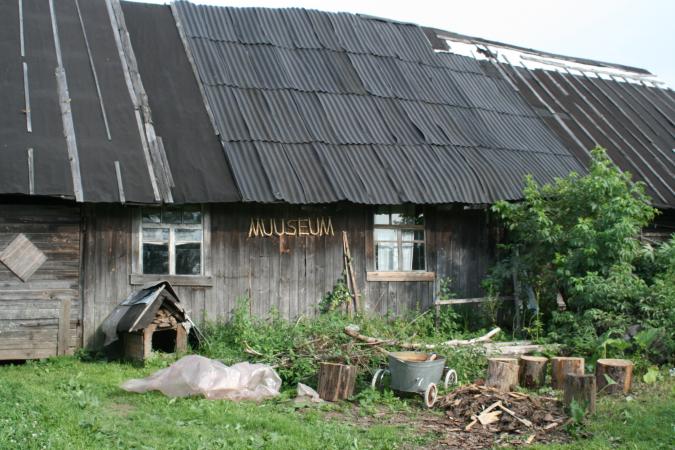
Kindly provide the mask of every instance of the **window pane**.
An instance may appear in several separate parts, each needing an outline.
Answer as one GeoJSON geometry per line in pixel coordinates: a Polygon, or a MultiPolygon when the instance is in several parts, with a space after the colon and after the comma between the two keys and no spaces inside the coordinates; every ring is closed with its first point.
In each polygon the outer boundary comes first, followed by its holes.
{"type": "Polygon", "coordinates": [[[190,207],[185,207],[183,211],[183,224],[198,224],[202,223],[201,210],[199,206],[192,206],[190,207]]]}
{"type": "Polygon", "coordinates": [[[162,215],[162,222],[169,224],[176,224],[181,223],[182,217],[182,210],[178,207],[164,207],[162,215]]]}
{"type": "Polygon", "coordinates": [[[143,243],[143,274],[169,274],[169,259],[168,244],[157,244],[143,243]]]}
{"type": "Polygon", "coordinates": [[[402,230],[402,239],[403,241],[424,240],[424,230],[402,230]]]}
{"type": "Polygon", "coordinates": [[[413,245],[413,251],[412,270],[425,270],[425,251],[424,244],[418,243],[413,245]]]}
{"type": "Polygon", "coordinates": [[[187,243],[185,244],[177,244],[175,248],[176,268],[176,274],[183,275],[199,275],[201,272],[201,243],[187,243]]]}
{"type": "Polygon", "coordinates": [[[177,242],[194,241],[202,241],[202,229],[175,229],[175,238],[177,242]]]}
{"type": "Polygon", "coordinates": [[[389,223],[389,214],[387,213],[376,213],[374,219],[374,224],[379,225],[388,225],[389,223]]]}
{"type": "Polygon", "coordinates": [[[397,241],[396,229],[390,229],[374,228],[374,241],[397,241]]]}
{"type": "Polygon", "coordinates": [[[168,242],[169,236],[169,228],[143,228],[143,242],[153,241],[156,242],[168,242]]]}
{"type": "Polygon", "coordinates": [[[157,223],[157,224],[161,222],[161,208],[143,208],[142,213],[142,222],[145,223],[157,223]]]}
{"type": "Polygon", "coordinates": [[[375,245],[376,259],[376,270],[383,271],[393,271],[398,270],[398,258],[397,243],[378,243],[375,245]]]}
{"type": "Polygon", "coordinates": [[[405,208],[405,209],[398,211],[398,213],[392,216],[392,224],[413,225],[424,225],[424,220],[422,211],[420,209],[419,211],[414,208],[405,208]]]}
{"type": "Polygon", "coordinates": [[[402,244],[402,270],[407,271],[425,270],[424,259],[424,244],[402,244]]]}

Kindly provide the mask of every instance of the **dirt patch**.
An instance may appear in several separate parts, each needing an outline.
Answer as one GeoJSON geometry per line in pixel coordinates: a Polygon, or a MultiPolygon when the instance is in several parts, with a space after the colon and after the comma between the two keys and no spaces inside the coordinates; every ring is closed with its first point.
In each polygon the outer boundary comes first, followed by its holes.
{"type": "Polygon", "coordinates": [[[570,441],[570,437],[564,430],[567,419],[562,409],[562,405],[557,399],[513,392],[502,394],[493,389],[475,385],[469,385],[460,388],[440,399],[434,409],[428,410],[412,405],[410,411],[393,411],[384,405],[371,408],[366,412],[357,405],[326,413],[326,419],[350,422],[360,426],[387,425],[407,427],[420,434],[427,443],[423,445],[416,445],[415,448],[436,449],[483,449],[504,446],[514,446],[538,443],[562,443],[570,441]],[[486,424],[481,424],[478,418],[485,410],[489,411],[482,418],[486,424]],[[513,414],[507,413],[501,407],[505,408],[513,414]],[[498,413],[487,416],[491,412],[498,413]]]}

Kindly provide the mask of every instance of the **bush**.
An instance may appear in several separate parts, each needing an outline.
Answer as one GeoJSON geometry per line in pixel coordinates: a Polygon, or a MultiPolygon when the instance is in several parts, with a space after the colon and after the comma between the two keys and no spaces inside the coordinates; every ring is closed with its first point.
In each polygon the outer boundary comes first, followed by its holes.
{"type": "Polygon", "coordinates": [[[592,152],[592,162],[587,175],[574,174],[541,187],[529,176],[526,180],[523,202],[517,203],[498,202],[492,209],[505,223],[510,241],[504,246],[505,255],[492,271],[486,282],[488,288],[505,291],[511,283],[511,276],[515,272],[523,287],[521,296],[533,297],[550,339],[566,345],[570,351],[596,357],[600,355],[620,356],[629,351],[637,351],[635,342],[626,343],[635,335],[627,334],[629,329],[660,329],[664,332],[660,343],[669,348],[672,359],[675,291],[675,238],[657,249],[641,244],[638,238],[641,230],[650,223],[658,212],[650,206],[642,184],[632,182],[629,174],[621,171],[609,160],[603,149],[597,148],[592,152]],[[561,294],[566,302],[567,312],[560,312],[557,298],[561,294]]]}
{"type": "MultiPolygon", "coordinates": [[[[296,321],[287,321],[275,312],[265,319],[254,317],[250,314],[247,299],[240,299],[230,322],[226,324],[216,323],[207,324],[203,329],[206,339],[198,351],[205,356],[221,360],[227,365],[246,360],[265,363],[275,366],[286,386],[294,386],[298,381],[315,386],[320,361],[330,361],[351,364],[359,367],[359,383],[369,383],[374,370],[387,363],[385,355],[375,347],[360,344],[344,333],[344,328],[350,324],[357,324],[365,335],[412,342],[438,343],[453,338],[465,337],[456,331],[457,327],[450,314],[439,329],[435,328],[432,310],[422,313],[415,311],[401,317],[373,317],[357,316],[350,318],[338,312],[329,312],[313,318],[303,317],[296,321]]],[[[472,380],[480,375],[485,366],[485,358],[481,351],[476,349],[438,350],[457,371],[461,380],[472,380]]],[[[397,351],[395,347],[388,347],[389,351],[397,351]]]]}

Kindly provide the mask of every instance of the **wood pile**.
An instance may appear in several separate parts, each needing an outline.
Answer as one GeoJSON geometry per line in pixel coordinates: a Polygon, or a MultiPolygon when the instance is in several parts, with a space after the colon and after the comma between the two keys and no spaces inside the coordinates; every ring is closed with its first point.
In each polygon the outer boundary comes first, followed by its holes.
{"type": "Polygon", "coordinates": [[[175,317],[171,313],[161,307],[157,312],[154,319],[152,323],[153,324],[157,325],[157,329],[161,329],[172,328],[176,327],[177,321],[175,317]]]}
{"type": "Polygon", "coordinates": [[[555,398],[532,395],[516,392],[501,392],[494,388],[476,384],[470,384],[457,389],[439,400],[438,405],[445,410],[449,426],[460,435],[465,435],[459,439],[464,442],[462,448],[488,448],[500,442],[507,442],[511,444],[530,444],[534,442],[555,442],[564,441],[566,437],[562,429],[568,419],[564,412],[562,403],[555,398]]]}

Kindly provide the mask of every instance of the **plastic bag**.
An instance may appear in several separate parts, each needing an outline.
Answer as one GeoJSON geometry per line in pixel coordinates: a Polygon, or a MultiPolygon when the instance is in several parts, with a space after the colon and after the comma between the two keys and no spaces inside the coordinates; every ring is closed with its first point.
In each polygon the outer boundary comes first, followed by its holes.
{"type": "Polygon", "coordinates": [[[312,402],[313,403],[321,403],[325,402],[320,397],[318,393],[312,388],[302,383],[298,383],[297,388],[297,394],[295,400],[296,403],[312,402]]]}
{"type": "Polygon", "coordinates": [[[132,379],[122,383],[121,388],[127,391],[141,393],[153,390],[157,390],[170,397],[181,397],[201,395],[208,399],[251,400],[260,400],[278,395],[281,384],[281,379],[272,367],[262,364],[251,364],[247,362],[238,363],[229,367],[218,361],[196,355],[187,355],[166,368],[162,369],[143,379],[132,379]]]}

